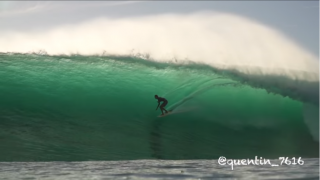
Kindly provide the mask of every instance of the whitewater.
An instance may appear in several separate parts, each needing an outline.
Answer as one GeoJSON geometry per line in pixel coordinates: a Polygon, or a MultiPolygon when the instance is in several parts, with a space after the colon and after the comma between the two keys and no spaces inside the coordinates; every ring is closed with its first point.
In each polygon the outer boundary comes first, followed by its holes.
{"type": "MultiPolygon", "coordinates": [[[[318,166],[319,148],[319,63],[318,58],[278,31],[253,20],[229,14],[205,12],[188,15],[163,15],[115,19],[101,18],[73,25],[67,25],[42,31],[16,32],[1,31],[0,36],[0,135],[1,143],[0,161],[14,162],[55,161],[107,161],[105,166],[114,161],[136,163],[128,160],[142,160],[141,168],[149,162],[157,167],[159,162],[154,160],[191,160],[196,164],[207,167],[201,159],[218,159],[221,155],[236,159],[258,156],[275,159],[281,156],[312,158],[308,167],[318,166]],[[174,114],[161,118],[156,117],[161,113],[155,110],[157,102],[154,98],[155,93],[169,100],[168,109],[173,109],[174,114]]],[[[22,164],[16,164],[5,177],[23,177],[25,172],[19,175],[13,172],[22,164]]],[[[43,166],[45,170],[46,165],[34,163],[29,166],[43,166]]],[[[179,178],[189,178],[180,172],[179,178]]],[[[172,172],[168,177],[175,177],[176,172],[172,172]]],[[[199,175],[190,178],[206,178],[199,175]]],[[[125,174],[118,177],[126,177],[131,175],[125,174]]],[[[164,176],[155,176],[156,179],[164,176]]]]}

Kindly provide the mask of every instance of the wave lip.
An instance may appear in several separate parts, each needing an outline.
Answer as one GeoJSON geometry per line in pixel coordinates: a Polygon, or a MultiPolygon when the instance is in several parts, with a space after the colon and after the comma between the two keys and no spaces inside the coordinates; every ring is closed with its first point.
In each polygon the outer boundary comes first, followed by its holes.
{"type": "Polygon", "coordinates": [[[265,88],[269,91],[317,105],[319,104],[319,62],[317,58],[290,40],[282,34],[262,24],[246,18],[230,14],[205,12],[187,15],[177,15],[173,14],[119,19],[113,19],[103,18],[89,21],[81,24],[59,27],[46,32],[37,33],[25,32],[3,32],[0,36],[0,52],[37,52],[41,54],[56,55],[66,54],[71,56],[75,54],[82,55],[99,55],[108,57],[115,56],[142,58],[146,60],[164,63],[187,64],[203,64],[208,65],[221,72],[225,71],[234,74],[236,78],[255,87],[265,88]]]}
{"type": "Polygon", "coordinates": [[[58,27],[46,32],[37,33],[27,32],[2,32],[0,36],[0,52],[26,52],[43,50],[47,51],[49,55],[70,54],[77,54],[88,55],[99,54],[128,56],[137,55],[142,55],[149,59],[161,62],[176,62],[191,61],[195,63],[206,64],[222,69],[235,69],[247,74],[259,73],[261,75],[284,75],[294,79],[319,82],[319,63],[316,57],[297,45],[282,34],[258,22],[242,17],[235,15],[215,12],[203,12],[187,15],[177,15],[173,14],[117,19],[102,18],[78,24],[58,27]]]}

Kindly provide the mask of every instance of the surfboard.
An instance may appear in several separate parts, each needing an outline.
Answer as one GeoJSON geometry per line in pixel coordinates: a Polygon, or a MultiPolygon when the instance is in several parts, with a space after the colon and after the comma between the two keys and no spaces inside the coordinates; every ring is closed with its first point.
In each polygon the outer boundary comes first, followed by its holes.
{"type": "Polygon", "coordinates": [[[172,112],[173,111],[168,111],[168,113],[166,113],[162,115],[162,114],[157,117],[163,117],[171,114],[172,112]]]}
{"type": "Polygon", "coordinates": [[[187,108],[180,108],[167,111],[169,112],[163,115],[162,114],[157,117],[163,117],[169,115],[181,113],[184,113],[195,110],[198,108],[196,107],[191,107],[187,108]]]}

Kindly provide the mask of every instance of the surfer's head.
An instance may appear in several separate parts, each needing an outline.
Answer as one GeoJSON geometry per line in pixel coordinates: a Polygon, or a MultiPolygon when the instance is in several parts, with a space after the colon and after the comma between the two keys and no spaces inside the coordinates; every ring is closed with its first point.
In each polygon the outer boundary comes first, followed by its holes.
{"type": "Polygon", "coordinates": [[[155,95],[155,98],[158,99],[158,95],[155,95]]]}

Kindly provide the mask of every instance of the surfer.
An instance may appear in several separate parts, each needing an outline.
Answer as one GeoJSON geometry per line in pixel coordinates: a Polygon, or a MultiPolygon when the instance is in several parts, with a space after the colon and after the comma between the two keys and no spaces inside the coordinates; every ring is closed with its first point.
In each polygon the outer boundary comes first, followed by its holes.
{"type": "Polygon", "coordinates": [[[158,105],[156,109],[157,110],[160,104],[160,102],[163,102],[160,107],[162,114],[163,115],[164,115],[163,110],[167,113],[169,112],[164,108],[167,104],[168,102],[165,98],[159,97],[157,96],[159,95],[155,95],[155,99],[159,100],[158,101],[158,105]]]}

